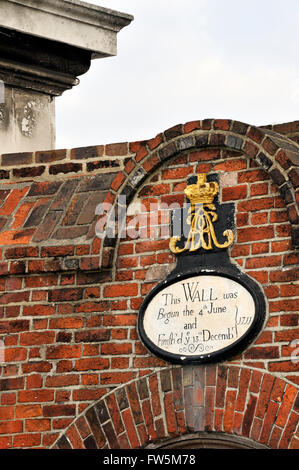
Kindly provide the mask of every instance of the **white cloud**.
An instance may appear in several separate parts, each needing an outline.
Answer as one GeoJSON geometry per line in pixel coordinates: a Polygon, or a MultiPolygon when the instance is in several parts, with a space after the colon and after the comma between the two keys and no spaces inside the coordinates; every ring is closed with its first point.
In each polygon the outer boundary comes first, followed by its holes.
{"type": "Polygon", "coordinates": [[[169,127],[181,122],[209,117],[237,119],[254,124],[265,124],[273,122],[284,122],[298,119],[298,91],[299,67],[297,58],[298,28],[297,0],[285,0],[283,10],[280,0],[265,1],[207,0],[111,0],[92,3],[130,13],[135,16],[134,22],[118,34],[118,57],[93,61],[90,71],[81,78],[81,84],[57,100],[57,146],[62,147],[71,147],[121,141],[139,140],[151,137],[169,127]]]}

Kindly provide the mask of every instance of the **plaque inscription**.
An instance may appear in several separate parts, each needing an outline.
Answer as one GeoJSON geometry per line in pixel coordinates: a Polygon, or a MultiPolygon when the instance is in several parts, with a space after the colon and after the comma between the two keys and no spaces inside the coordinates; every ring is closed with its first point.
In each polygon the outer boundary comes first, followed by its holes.
{"type": "Polygon", "coordinates": [[[258,330],[257,325],[261,323],[259,303],[259,297],[242,282],[231,276],[203,273],[179,278],[160,286],[147,301],[141,310],[141,315],[139,321],[139,327],[143,341],[148,348],[157,355],[173,362],[209,362],[219,358],[223,358],[239,351],[255,337],[258,330]]]}
{"type": "Polygon", "coordinates": [[[168,286],[159,292],[150,302],[145,312],[144,319],[144,329],[149,339],[160,348],[173,354],[190,355],[206,355],[229,346],[244,335],[253,322],[255,310],[254,301],[250,293],[242,286],[233,280],[215,275],[216,276],[203,276],[191,277],[168,286]]]}

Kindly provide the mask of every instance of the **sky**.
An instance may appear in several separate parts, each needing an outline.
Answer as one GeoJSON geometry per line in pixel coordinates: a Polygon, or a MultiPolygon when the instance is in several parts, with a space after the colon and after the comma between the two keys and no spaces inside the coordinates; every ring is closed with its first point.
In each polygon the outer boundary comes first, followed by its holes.
{"type": "Polygon", "coordinates": [[[56,148],[67,148],[150,139],[159,133],[177,124],[208,118],[233,119],[256,125],[264,125],[299,120],[299,64],[298,55],[299,33],[299,0],[98,0],[94,0],[89,3],[132,14],[135,20],[118,33],[118,52],[116,57],[93,60],[90,70],[79,78],[80,84],[56,99],[56,148]]]}

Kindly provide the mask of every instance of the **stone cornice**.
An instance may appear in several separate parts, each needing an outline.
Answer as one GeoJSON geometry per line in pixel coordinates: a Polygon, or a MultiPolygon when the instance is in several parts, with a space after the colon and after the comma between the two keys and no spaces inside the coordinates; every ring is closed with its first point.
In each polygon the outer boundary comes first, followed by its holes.
{"type": "Polygon", "coordinates": [[[71,88],[79,83],[78,79],[67,74],[56,72],[55,73],[43,68],[30,66],[7,60],[0,60],[0,76],[6,84],[20,88],[24,88],[29,89],[54,96],[59,96],[66,90],[71,88]]]}
{"type": "Polygon", "coordinates": [[[72,46],[90,50],[93,58],[103,57],[111,55],[116,55],[116,35],[123,27],[128,25],[134,18],[130,15],[83,2],[76,0],[40,0],[37,2],[34,0],[6,0],[0,3],[0,26],[47,39],[68,44],[72,46]]]}

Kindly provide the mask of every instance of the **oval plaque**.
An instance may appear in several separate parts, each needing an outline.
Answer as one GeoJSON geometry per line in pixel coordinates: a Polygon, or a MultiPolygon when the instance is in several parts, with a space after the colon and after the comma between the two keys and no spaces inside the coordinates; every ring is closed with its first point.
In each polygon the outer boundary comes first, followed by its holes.
{"type": "Polygon", "coordinates": [[[162,283],[155,288],[146,299],[141,308],[138,325],[141,338],[150,351],[156,355],[172,362],[181,363],[208,362],[225,358],[241,351],[250,343],[259,332],[264,320],[265,312],[264,298],[256,283],[247,276],[241,273],[237,276],[213,273],[203,273],[195,275],[184,276],[162,283]]]}

